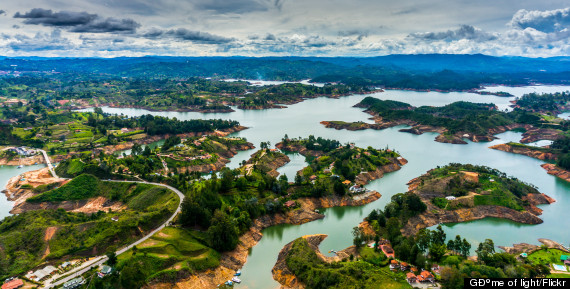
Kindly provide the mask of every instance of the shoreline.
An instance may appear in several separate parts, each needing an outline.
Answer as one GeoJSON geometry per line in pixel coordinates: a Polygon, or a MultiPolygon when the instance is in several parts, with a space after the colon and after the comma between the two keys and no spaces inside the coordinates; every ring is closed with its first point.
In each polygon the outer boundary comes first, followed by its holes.
{"type": "Polygon", "coordinates": [[[544,221],[537,216],[542,214],[542,209],[538,208],[537,205],[544,204],[550,204],[557,201],[544,193],[530,194],[522,197],[523,200],[528,202],[523,211],[519,211],[505,207],[496,205],[486,205],[472,206],[451,210],[440,209],[431,202],[429,196],[425,196],[417,192],[418,186],[423,182],[422,177],[429,174],[429,172],[419,177],[415,178],[408,182],[408,192],[411,192],[419,196],[421,200],[427,207],[426,211],[419,215],[410,218],[402,228],[401,231],[404,236],[409,236],[414,235],[421,229],[445,223],[460,223],[488,218],[489,217],[510,220],[518,223],[529,224],[540,224],[544,221]]]}
{"type": "MultiPolygon", "coordinates": [[[[185,289],[214,288],[219,285],[232,278],[233,274],[246,263],[249,250],[255,246],[260,241],[263,236],[262,230],[275,225],[288,224],[299,225],[316,220],[324,218],[325,215],[315,212],[316,209],[325,208],[349,206],[360,206],[371,203],[377,200],[382,196],[378,191],[367,191],[365,193],[351,196],[349,195],[341,197],[335,195],[318,198],[310,197],[294,200],[300,205],[299,208],[283,213],[272,215],[265,215],[254,220],[254,225],[243,235],[239,239],[240,241],[237,248],[229,252],[222,253],[219,267],[201,272],[177,283],[177,288],[185,289]]],[[[359,174],[356,178],[359,183],[364,185],[373,180],[378,179],[383,177],[385,173],[396,171],[406,164],[408,160],[402,159],[396,159],[390,164],[378,168],[374,171],[359,174]]],[[[302,150],[295,146],[299,150],[294,150],[303,155],[319,155],[317,151],[311,151],[306,149],[302,150]]],[[[286,148],[292,148],[292,146],[284,146],[281,142],[275,146],[281,149],[286,148]]],[[[151,286],[154,288],[172,288],[158,286],[151,286]]]]}
{"type": "MultiPolygon", "coordinates": [[[[321,198],[303,198],[295,200],[300,204],[300,208],[283,213],[272,215],[266,215],[258,218],[254,221],[254,225],[243,235],[239,239],[240,241],[237,248],[231,251],[222,253],[219,267],[207,270],[191,276],[187,279],[176,283],[177,288],[189,289],[208,288],[214,288],[219,285],[232,278],[233,274],[246,263],[250,248],[253,248],[262,239],[263,235],[262,230],[272,226],[284,224],[300,225],[326,217],[325,215],[315,212],[316,209],[325,208],[351,206],[361,206],[378,200],[382,195],[374,190],[360,195],[356,195],[353,199],[349,196],[340,197],[336,196],[332,196],[321,198]]],[[[161,287],[161,284],[154,284],[150,287],[157,288],[173,288],[171,287],[161,287]]]]}

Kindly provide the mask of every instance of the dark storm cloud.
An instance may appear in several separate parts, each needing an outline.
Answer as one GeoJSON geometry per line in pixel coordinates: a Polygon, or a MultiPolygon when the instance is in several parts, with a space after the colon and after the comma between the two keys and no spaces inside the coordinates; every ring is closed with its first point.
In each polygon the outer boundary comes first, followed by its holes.
{"type": "Polygon", "coordinates": [[[137,28],[141,26],[140,24],[131,19],[122,19],[108,18],[104,20],[97,20],[84,25],[76,26],[69,30],[72,32],[103,33],[115,33],[122,32],[131,33],[135,32],[137,28]]]}
{"type": "Polygon", "coordinates": [[[5,10],[0,10],[0,15],[6,15],[7,14],[5,10]]]}
{"type": "Polygon", "coordinates": [[[268,33],[264,38],[264,40],[272,41],[276,40],[276,36],[270,33],[268,33]]]}
{"type": "Polygon", "coordinates": [[[30,11],[23,14],[17,12],[14,16],[14,18],[23,18],[25,24],[29,24],[49,26],[72,26],[83,25],[87,24],[91,22],[97,18],[97,14],[90,14],[86,12],[72,12],[68,11],[54,12],[50,10],[39,8],[35,8],[30,11]]]}
{"type": "Polygon", "coordinates": [[[190,30],[185,28],[181,28],[166,30],[161,30],[156,28],[152,28],[152,29],[142,34],[142,36],[148,38],[152,39],[165,38],[172,38],[180,40],[189,41],[200,44],[221,44],[228,43],[234,41],[234,39],[212,34],[205,32],[190,30]]]}
{"type": "Polygon", "coordinates": [[[133,33],[142,25],[131,19],[102,18],[96,14],[92,14],[85,12],[74,12],[68,11],[54,12],[51,10],[39,8],[35,8],[25,13],[17,12],[14,16],[14,18],[26,19],[23,22],[27,24],[48,26],[63,27],[67,28],[71,32],[104,33],[133,33]]]}
{"type": "Polygon", "coordinates": [[[518,28],[522,29],[531,28],[548,33],[561,31],[570,28],[570,8],[561,9],[544,11],[529,11],[522,9],[515,13],[509,25],[514,28],[518,28]]]}
{"type": "Polygon", "coordinates": [[[414,38],[423,40],[434,41],[441,41],[439,40],[448,41],[460,40],[462,39],[473,40],[479,42],[489,41],[497,39],[497,36],[493,34],[485,32],[472,26],[468,25],[462,25],[461,27],[455,30],[450,30],[443,32],[412,33],[407,37],[414,38]]]}

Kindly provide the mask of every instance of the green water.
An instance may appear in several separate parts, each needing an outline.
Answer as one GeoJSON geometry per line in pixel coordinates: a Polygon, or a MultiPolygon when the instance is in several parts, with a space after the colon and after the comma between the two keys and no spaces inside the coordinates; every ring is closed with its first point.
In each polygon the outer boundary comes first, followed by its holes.
{"type": "MultiPolygon", "coordinates": [[[[3,191],[6,186],[10,178],[16,176],[25,172],[40,169],[46,166],[43,164],[39,164],[37,165],[25,166],[19,169],[15,166],[0,166],[0,185],[3,191]]],[[[13,202],[9,201],[3,195],[0,199],[0,220],[10,215],[9,211],[13,208],[13,202]]]]}
{"type": "MultiPolygon", "coordinates": [[[[353,131],[327,129],[318,123],[323,120],[368,121],[369,116],[353,106],[366,96],[354,95],[337,99],[322,98],[307,100],[284,109],[245,111],[241,110],[228,114],[210,114],[167,112],[153,113],[180,119],[201,118],[212,118],[233,119],[250,128],[234,135],[245,137],[256,145],[263,141],[269,141],[274,144],[280,141],[284,134],[292,137],[312,135],[336,139],[343,143],[352,142],[361,147],[393,148],[410,162],[400,170],[386,175],[381,179],[372,182],[365,187],[381,192],[383,197],[377,201],[361,207],[332,208],[325,210],[326,218],[298,226],[288,225],[274,226],[263,231],[264,235],[259,244],[252,249],[247,262],[242,269],[242,284],[236,286],[242,288],[277,288],[279,284],[272,279],[271,272],[279,251],[285,244],[303,235],[321,233],[330,235],[321,245],[322,251],[327,252],[331,249],[343,249],[352,243],[351,231],[371,210],[384,207],[392,195],[407,191],[407,182],[434,167],[452,162],[469,163],[493,167],[537,186],[539,190],[558,200],[554,204],[542,206],[544,223],[539,225],[522,225],[500,219],[488,219],[444,226],[449,237],[459,234],[472,242],[474,247],[486,238],[494,239],[496,245],[509,245],[520,242],[538,244],[537,238],[547,238],[567,243],[570,238],[566,219],[567,209],[570,205],[570,184],[549,175],[540,167],[541,161],[524,156],[488,149],[490,145],[520,140],[521,133],[507,132],[497,136],[501,138],[489,143],[470,143],[466,145],[443,144],[434,141],[435,133],[416,135],[398,132],[399,127],[378,131],[371,130],[353,131]]],[[[465,100],[496,103],[500,107],[505,107],[510,99],[492,96],[483,96],[466,93],[421,93],[405,91],[389,91],[376,95],[381,98],[405,101],[415,105],[422,105],[428,102],[434,105],[443,105],[459,100],[465,100]]],[[[292,156],[292,162],[279,170],[292,178],[295,172],[306,165],[299,156],[292,156]]],[[[107,112],[138,115],[150,112],[138,109],[121,109],[103,108],[107,112]]],[[[234,167],[255,151],[239,152],[230,165],[234,167]]]]}

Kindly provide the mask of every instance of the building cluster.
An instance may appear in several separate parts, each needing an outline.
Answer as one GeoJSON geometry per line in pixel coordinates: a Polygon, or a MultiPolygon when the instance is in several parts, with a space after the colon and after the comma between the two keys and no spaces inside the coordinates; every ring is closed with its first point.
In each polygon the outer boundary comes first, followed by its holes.
{"type": "Polygon", "coordinates": [[[49,265],[45,267],[34,272],[31,271],[26,274],[25,277],[30,280],[34,281],[39,282],[45,279],[55,273],[58,270],[53,266],[49,265]]]}
{"type": "Polygon", "coordinates": [[[5,280],[4,284],[1,287],[1,289],[15,289],[23,287],[24,284],[22,280],[18,278],[13,277],[5,280]]]}
{"type": "Polygon", "coordinates": [[[85,284],[86,280],[82,277],[81,276],[77,278],[75,278],[65,283],[64,282],[63,288],[66,289],[72,289],[77,288],[84,284],[85,284]]]}
{"type": "Polygon", "coordinates": [[[9,151],[11,151],[21,156],[25,156],[26,157],[34,155],[38,153],[37,150],[31,149],[29,149],[25,147],[16,147],[14,148],[10,148],[9,151]]]}

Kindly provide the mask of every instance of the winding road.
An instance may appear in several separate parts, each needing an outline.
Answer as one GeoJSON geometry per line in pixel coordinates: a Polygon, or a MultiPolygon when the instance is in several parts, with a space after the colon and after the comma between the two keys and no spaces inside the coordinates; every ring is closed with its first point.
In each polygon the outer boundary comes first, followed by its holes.
{"type": "MultiPolygon", "coordinates": [[[[93,258],[93,259],[82,264],[80,266],[62,274],[58,274],[53,276],[44,282],[44,286],[41,288],[53,288],[59,286],[72,279],[88,271],[92,268],[100,265],[107,261],[108,257],[105,255],[93,258]]],[[[164,187],[176,193],[180,200],[177,208],[170,218],[156,229],[137,241],[120,249],[115,252],[117,256],[127,251],[133,247],[142,243],[161,230],[165,227],[169,225],[181,210],[182,203],[185,197],[184,194],[177,189],[168,185],[158,183],[154,183],[142,181],[128,181],[110,180],[110,182],[142,183],[164,187]]],[[[50,171],[54,177],[58,178],[49,158],[44,150],[41,150],[50,171]]]]}

